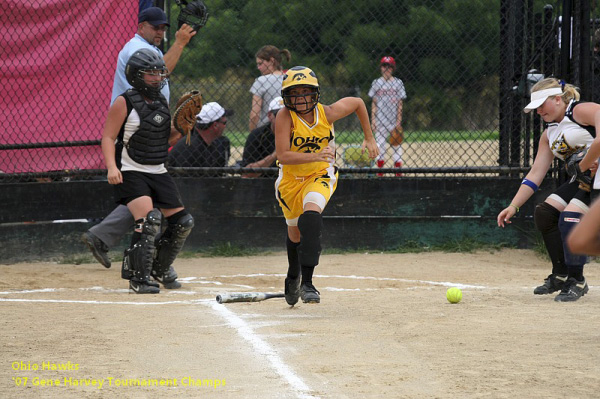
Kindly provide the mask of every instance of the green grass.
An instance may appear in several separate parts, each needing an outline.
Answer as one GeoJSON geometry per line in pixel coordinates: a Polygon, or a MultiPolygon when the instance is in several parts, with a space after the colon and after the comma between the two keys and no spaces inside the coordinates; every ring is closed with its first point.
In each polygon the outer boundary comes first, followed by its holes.
{"type": "MultiPolygon", "coordinates": [[[[405,142],[409,143],[414,142],[456,141],[479,140],[499,140],[499,132],[481,131],[405,131],[405,142]]],[[[363,135],[362,131],[336,131],[336,143],[341,144],[358,144],[362,143],[363,135]]],[[[232,146],[237,147],[245,145],[246,139],[249,133],[244,131],[229,131],[225,134],[231,141],[232,146]]]]}

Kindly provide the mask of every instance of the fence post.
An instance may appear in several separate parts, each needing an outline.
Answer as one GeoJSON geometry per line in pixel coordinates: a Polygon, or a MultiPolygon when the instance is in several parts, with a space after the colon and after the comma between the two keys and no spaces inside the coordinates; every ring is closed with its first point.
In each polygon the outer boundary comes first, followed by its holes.
{"type": "Polygon", "coordinates": [[[563,0],[563,11],[560,26],[561,33],[560,40],[560,51],[559,66],[560,78],[566,81],[571,81],[570,69],[571,33],[572,4],[571,0],[563,0]]]}
{"type": "Polygon", "coordinates": [[[588,101],[592,101],[591,57],[590,52],[591,52],[590,37],[591,30],[590,15],[590,0],[582,0],[580,6],[580,29],[581,35],[580,44],[580,86],[582,99],[588,101]]]}

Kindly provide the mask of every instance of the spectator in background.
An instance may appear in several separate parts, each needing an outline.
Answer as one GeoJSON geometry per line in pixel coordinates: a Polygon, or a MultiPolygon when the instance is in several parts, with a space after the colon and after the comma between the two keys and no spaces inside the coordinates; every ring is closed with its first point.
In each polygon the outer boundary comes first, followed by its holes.
{"type": "MultiPolygon", "coordinates": [[[[138,24],[137,31],[133,38],[123,47],[118,56],[111,99],[111,105],[120,96],[132,87],[126,79],[125,71],[126,63],[135,52],[142,49],[148,49],[158,54],[163,58],[169,73],[173,72],[185,47],[196,33],[189,25],[185,24],[176,32],[175,41],[164,56],[158,46],[163,41],[166,30],[169,25],[167,17],[161,8],[155,7],[149,7],[141,11],[138,16],[138,24]]],[[[96,259],[106,268],[111,268],[111,262],[108,253],[109,248],[117,245],[125,234],[131,231],[134,224],[133,216],[125,205],[119,205],[100,223],[92,227],[82,235],[82,240],[88,247],[96,259]]],[[[161,90],[161,94],[169,101],[170,97],[168,81],[161,90]]],[[[182,136],[174,133],[169,142],[172,145],[182,136]]]]}
{"type": "MultiPolygon", "coordinates": [[[[242,161],[239,166],[251,168],[274,167],[277,159],[275,149],[275,121],[278,111],[284,107],[283,98],[280,96],[272,100],[268,109],[268,115],[269,123],[252,130],[248,137],[244,148],[242,161]]],[[[261,173],[247,173],[242,177],[260,177],[261,173]]]]}
{"type": "MultiPolygon", "coordinates": [[[[392,130],[397,127],[402,128],[402,120],[403,100],[406,99],[406,93],[403,81],[392,76],[397,64],[392,56],[384,56],[380,61],[380,65],[381,77],[373,81],[368,94],[372,99],[371,119],[372,129],[375,134],[376,139],[379,149],[379,156],[377,160],[377,166],[382,169],[385,165],[386,143],[392,130]]],[[[392,145],[393,155],[394,167],[399,168],[403,165],[402,159],[403,151],[401,145],[392,145]]],[[[383,176],[383,174],[378,174],[378,176],[383,176]]]]}
{"type": "Polygon", "coordinates": [[[267,124],[269,120],[267,116],[269,104],[272,100],[280,95],[283,74],[282,67],[282,58],[285,57],[288,62],[291,60],[291,53],[286,49],[281,50],[274,46],[270,45],[265,45],[255,54],[257,67],[263,76],[256,78],[249,91],[253,94],[252,105],[249,118],[249,130],[251,131],[260,126],[267,124]]]}
{"type": "Polygon", "coordinates": [[[227,166],[230,156],[230,140],[222,135],[228,122],[227,117],[233,115],[233,111],[224,109],[219,103],[211,102],[204,105],[201,111],[197,116],[197,122],[191,133],[190,146],[184,140],[180,140],[172,149],[169,156],[169,166],[176,167],[223,167],[227,166]]]}

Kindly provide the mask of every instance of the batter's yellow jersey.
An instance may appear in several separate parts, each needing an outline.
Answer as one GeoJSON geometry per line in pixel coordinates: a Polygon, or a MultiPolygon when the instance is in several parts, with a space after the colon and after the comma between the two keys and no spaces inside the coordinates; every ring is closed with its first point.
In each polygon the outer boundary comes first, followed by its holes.
{"type": "MultiPolygon", "coordinates": [[[[314,110],[315,114],[314,124],[310,125],[296,114],[296,112],[290,110],[290,114],[292,119],[292,129],[290,141],[290,150],[294,152],[305,153],[317,153],[321,151],[330,144],[335,148],[334,137],[334,126],[328,122],[322,104],[318,103],[314,110]]],[[[294,165],[282,165],[282,170],[287,173],[297,176],[308,176],[322,170],[326,169],[334,164],[336,160],[332,160],[331,163],[323,162],[316,162],[294,165]]]]}

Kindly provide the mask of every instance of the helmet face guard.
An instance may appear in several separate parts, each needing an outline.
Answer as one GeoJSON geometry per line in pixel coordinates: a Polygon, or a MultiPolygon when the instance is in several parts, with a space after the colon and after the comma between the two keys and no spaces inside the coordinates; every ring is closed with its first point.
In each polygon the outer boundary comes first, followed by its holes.
{"type": "Polygon", "coordinates": [[[126,66],[125,73],[128,83],[137,90],[144,96],[152,100],[158,99],[161,91],[168,81],[168,71],[162,57],[152,50],[146,49],[142,49],[135,52],[130,58],[126,66]],[[160,76],[161,79],[151,83],[146,83],[145,75],[151,75],[160,76]]]}
{"type": "Polygon", "coordinates": [[[282,90],[282,97],[284,101],[284,105],[289,109],[297,113],[304,114],[311,112],[316,106],[320,99],[320,90],[318,80],[314,72],[309,68],[302,66],[297,66],[289,69],[283,77],[282,90]],[[307,87],[313,91],[302,94],[292,94],[291,91],[295,88],[302,88],[307,87]],[[298,105],[305,105],[307,109],[298,110],[298,105]]]}
{"type": "Polygon", "coordinates": [[[316,106],[319,101],[320,97],[320,91],[319,87],[305,85],[303,86],[295,86],[282,91],[282,95],[284,102],[285,107],[297,113],[304,114],[311,112],[316,106]],[[290,92],[295,88],[299,88],[302,87],[308,87],[314,90],[303,94],[291,94],[290,92]],[[302,110],[297,109],[301,105],[306,105],[306,108],[302,110]]]}
{"type": "Polygon", "coordinates": [[[140,70],[138,73],[138,79],[140,79],[143,87],[138,88],[142,94],[153,100],[157,100],[163,87],[167,84],[168,80],[168,75],[166,67],[161,70],[151,69],[153,70],[140,70]],[[147,83],[145,77],[147,75],[151,75],[160,76],[161,79],[151,83],[147,83]]]}

